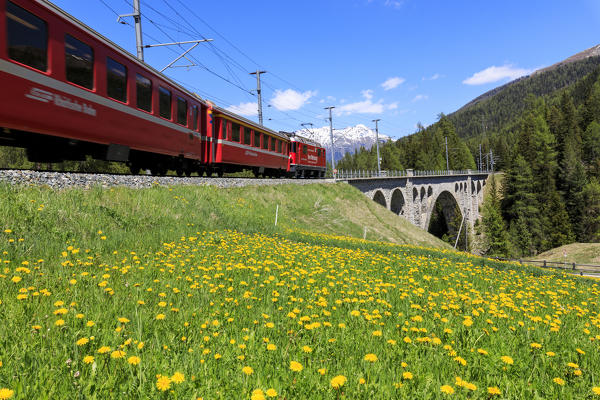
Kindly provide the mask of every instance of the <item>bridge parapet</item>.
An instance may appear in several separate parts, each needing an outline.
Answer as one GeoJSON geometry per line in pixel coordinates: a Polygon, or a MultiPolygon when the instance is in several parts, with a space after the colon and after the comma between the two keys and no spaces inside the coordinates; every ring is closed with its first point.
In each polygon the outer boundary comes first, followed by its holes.
{"type": "Polygon", "coordinates": [[[418,177],[458,176],[471,175],[487,175],[494,172],[493,171],[483,170],[418,170],[408,169],[406,170],[384,170],[380,171],[374,170],[338,170],[335,179],[344,181],[348,180],[363,179],[382,179],[391,178],[418,177]]]}

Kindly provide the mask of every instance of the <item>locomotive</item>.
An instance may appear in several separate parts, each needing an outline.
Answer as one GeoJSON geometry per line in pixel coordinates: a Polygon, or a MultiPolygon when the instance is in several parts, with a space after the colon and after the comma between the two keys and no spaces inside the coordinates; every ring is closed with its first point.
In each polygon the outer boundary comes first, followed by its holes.
{"type": "Polygon", "coordinates": [[[172,169],[180,176],[194,173],[221,176],[226,172],[251,170],[256,177],[324,177],[326,168],[325,149],[316,142],[293,134],[272,130],[218,106],[181,86],[54,5],[44,0],[0,0],[0,146],[24,147],[29,161],[50,163],[68,160],[85,160],[88,155],[96,159],[126,163],[134,175],[143,169],[162,176],[172,169]]]}

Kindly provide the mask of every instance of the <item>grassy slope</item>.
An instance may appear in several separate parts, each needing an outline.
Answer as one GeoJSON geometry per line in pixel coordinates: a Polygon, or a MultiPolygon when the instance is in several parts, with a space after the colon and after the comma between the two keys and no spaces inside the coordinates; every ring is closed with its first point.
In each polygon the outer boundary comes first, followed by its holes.
{"type": "Polygon", "coordinates": [[[173,188],[159,187],[137,190],[122,188],[103,189],[99,188],[56,191],[47,188],[33,187],[15,188],[0,184],[0,232],[10,228],[19,254],[24,257],[58,254],[66,242],[76,241],[75,245],[102,253],[110,249],[136,248],[142,250],[157,248],[164,241],[206,230],[234,229],[239,231],[294,236],[293,230],[362,237],[367,226],[367,239],[413,244],[428,247],[449,248],[445,243],[417,228],[370,200],[357,190],[346,184],[327,185],[312,184],[303,186],[291,185],[218,189],[212,186],[198,187],[182,186],[173,188]],[[274,226],[276,204],[279,205],[278,227],[274,226]],[[34,242],[28,241],[18,242],[19,237],[38,238],[34,242]]]}
{"type": "Polygon", "coordinates": [[[600,265],[600,243],[573,243],[552,249],[546,252],[542,253],[535,257],[536,260],[545,260],[549,261],[562,262],[584,264],[591,264],[600,265]],[[565,260],[564,253],[566,250],[567,256],[565,260]]]}

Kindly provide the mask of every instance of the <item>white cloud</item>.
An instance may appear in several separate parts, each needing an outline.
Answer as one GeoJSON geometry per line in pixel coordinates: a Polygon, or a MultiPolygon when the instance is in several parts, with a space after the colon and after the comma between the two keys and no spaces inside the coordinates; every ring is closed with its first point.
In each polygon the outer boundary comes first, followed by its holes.
{"type": "Polygon", "coordinates": [[[420,95],[416,95],[413,99],[412,102],[418,102],[416,101],[426,100],[428,99],[428,95],[418,94],[420,95]]]}
{"type": "Polygon", "coordinates": [[[535,70],[531,69],[516,68],[511,64],[507,64],[503,66],[492,66],[485,69],[474,74],[470,77],[464,80],[462,84],[473,85],[480,85],[495,82],[506,79],[512,80],[531,73],[535,70]]]}
{"type": "Polygon", "coordinates": [[[395,8],[401,8],[404,2],[405,1],[397,0],[385,0],[385,6],[389,6],[395,8]]]}
{"type": "Polygon", "coordinates": [[[405,82],[405,79],[400,77],[393,77],[388,79],[380,85],[383,87],[385,91],[387,91],[395,88],[404,82],[405,82]]]}
{"type": "Polygon", "coordinates": [[[233,105],[227,108],[227,110],[240,115],[245,116],[256,116],[258,113],[258,107],[257,102],[250,102],[246,103],[242,103],[238,105],[233,105]]]}
{"type": "Polygon", "coordinates": [[[302,93],[291,89],[288,89],[283,91],[279,90],[276,90],[274,95],[270,102],[273,107],[280,111],[298,110],[312,97],[316,95],[316,91],[307,91],[302,93]]]}
{"type": "Polygon", "coordinates": [[[378,100],[377,102],[373,102],[373,90],[363,90],[361,93],[365,100],[362,101],[346,104],[339,106],[335,109],[335,113],[339,116],[343,115],[360,114],[380,114],[387,110],[393,110],[397,109],[398,103],[384,104],[383,100],[378,100]]]}
{"type": "Polygon", "coordinates": [[[428,80],[436,80],[442,77],[442,75],[438,73],[434,73],[431,77],[423,77],[422,79],[423,81],[428,80]]]}
{"type": "Polygon", "coordinates": [[[368,100],[372,99],[373,97],[373,90],[369,89],[361,91],[361,95],[367,99],[368,100]]]}

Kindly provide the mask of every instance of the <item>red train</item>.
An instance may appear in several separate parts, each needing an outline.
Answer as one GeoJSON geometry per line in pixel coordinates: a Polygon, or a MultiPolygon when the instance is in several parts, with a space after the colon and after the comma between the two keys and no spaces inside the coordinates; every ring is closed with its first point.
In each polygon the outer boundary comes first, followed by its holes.
{"type": "Polygon", "coordinates": [[[0,141],[0,145],[26,148],[28,159],[35,162],[59,162],[65,160],[84,160],[88,155],[97,159],[126,162],[133,174],[149,168],[154,174],[163,175],[170,169],[180,175],[224,173],[251,169],[256,176],[276,176],[323,177],[326,165],[325,149],[315,142],[282,132],[276,132],[214,105],[182,87],[52,4],[42,0],[0,0],[0,141]]]}

